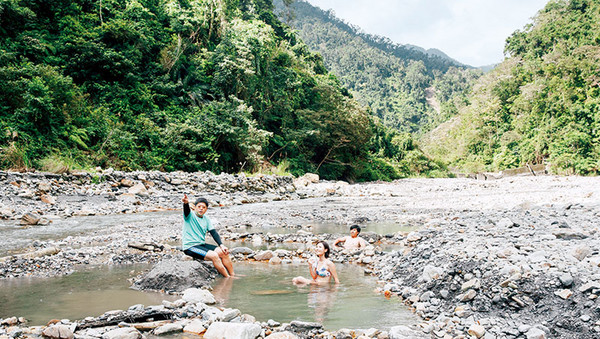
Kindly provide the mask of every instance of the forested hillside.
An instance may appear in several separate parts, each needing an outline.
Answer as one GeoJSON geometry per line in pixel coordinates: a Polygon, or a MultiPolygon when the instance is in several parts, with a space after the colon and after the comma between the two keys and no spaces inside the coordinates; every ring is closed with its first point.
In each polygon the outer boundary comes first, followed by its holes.
{"type": "Polygon", "coordinates": [[[429,135],[426,147],[428,153],[453,165],[468,170],[500,170],[512,167],[547,162],[555,173],[598,174],[600,162],[600,2],[592,0],[552,0],[535,17],[532,24],[514,33],[507,40],[505,50],[509,57],[493,71],[481,78],[469,98],[470,104],[461,109],[459,115],[436,129],[429,135]]]}
{"type": "Polygon", "coordinates": [[[480,76],[480,72],[469,68],[445,56],[439,51],[433,51],[429,54],[419,47],[401,45],[393,42],[387,38],[365,33],[358,28],[339,19],[330,11],[324,11],[303,1],[295,1],[289,6],[285,6],[281,0],[276,2],[278,16],[298,30],[298,34],[311,50],[321,54],[327,68],[338,77],[342,85],[346,87],[356,100],[372,109],[373,113],[380,118],[384,125],[394,130],[420,134],[453,116],[464,101],[473,81],[480,76]]]}
{"type": "Polygon", "coordinates": [[[325,67],[320,56],[311,52],[296,34],[274,16],[271,0],[5,0],[0,3],[0,164],[1,168],[54,170],[100,166],[126,170],[143,169],[228,172],[255,171],[265,164],[280,165],[294,174],[317,172],[325,178],[358,180],[393,179],[412,171],[420,172],[438,169],[415,150],[410,138],[395,136],[385,131],[362,106],[356,102],[325,67]]]}

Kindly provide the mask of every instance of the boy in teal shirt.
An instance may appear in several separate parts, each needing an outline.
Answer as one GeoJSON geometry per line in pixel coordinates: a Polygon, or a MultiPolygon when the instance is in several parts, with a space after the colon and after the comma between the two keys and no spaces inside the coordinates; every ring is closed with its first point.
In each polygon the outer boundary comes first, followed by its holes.
{"type": "Polygon", "coordinates": [[[220,237],[214,228],[209,217],[205,215],[208,208],[208,201],[203,198],[198,198],[195,202],[194,206],[195,212],[191,213],[188,196],[185,194],[182,200],[183,204],[183,216],[184,221],[182,231],[182,247],[185,254],[200,260],[211,260],[218,272],[225,277],[233,277],[234,273],[233,266],[230,258],[228,248],[222,244],[220,237]],[[218,246],[205,243],[206,233],[210,233],[218,246]]]}

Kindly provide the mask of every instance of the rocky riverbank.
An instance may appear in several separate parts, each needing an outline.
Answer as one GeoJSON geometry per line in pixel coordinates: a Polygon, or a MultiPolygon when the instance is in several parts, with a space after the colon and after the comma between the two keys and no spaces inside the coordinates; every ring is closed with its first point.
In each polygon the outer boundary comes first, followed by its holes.
{"type": "MultiPolygon", "coordinates": [[[[1,174],[3,195],[0,199],[4,218],[17,222],[30,212],[50,221],[77,215],[74,211],[89,210],[88,215],[178,209],[182,193],[208,196],[214,206],[224,205],[209,211],[227,242],[311,243],[317,239],[333,239],[332,235],[313,235],[310,226],[318,223],[361,224],[375,247],[368,252],[337,254],[336,260],[361,263],[368,273],[377,275],[382,282],[380,292],[406,301],[424,321],[416,328],[422,336],[436,338],[476,337],[481,338],[597,338],[600,334],[600,242],[598,228],[600,181],[596,178],[564,177],[518,177],[489,181],[466,179],[408,179],[395,182],[351,185],[341,182],[295,182],[290,178],[267,177],[255,178],[210,174],[118,173],[98,180],[92,175],[74,175],[68,179],[45,174],[28,175],[8,173],[1,174]],[[388,222],[419,229],[411,233],[369,234],[369,223],[388,222]],[[286,235],[269,233],[273,228],[287,228],[297,231],[286,235]],[[384,244],[395,244],[399,249],[389,252],[379,250],[384,244]],[[148,193],[132,193],[130,189],[141,183],[148,193]],[[43,194],[56,198],[53,203],[44,201],[43,194]],[[40,184],[50,180],[51,189],[40,184]]],[[[114,264],[136,262],[156,262],[177,252],[171,248],[179,242],[180,215],[173,212],[142,221],[118,225],[102,231],[46,241],[36,241],[15,255],[4,257],[0,263],[0,277],[45,276],[69,273],[79,264],[114,264]],[[141,251],[127,246],[133,241],[164,246],[160,251],[141,251]]],[[[267,254],[238,246],[236,260],[271,260],[293,265],[295,260],[303,260],[303,250],[284,250],[267,254]]],[[[362,334],[368,337],[403,337],[398,333],[377,331],[362,334]]],[[[291,329],[260,325],[260,335],[291,329]]],[[[296,335],[333,335],[323,329],[296,332],[296,335]]],[[[24,326],[14,325],[25,334],[24,326]]],[[[10,333],[4,324],[5,336],[10,333]]]]}

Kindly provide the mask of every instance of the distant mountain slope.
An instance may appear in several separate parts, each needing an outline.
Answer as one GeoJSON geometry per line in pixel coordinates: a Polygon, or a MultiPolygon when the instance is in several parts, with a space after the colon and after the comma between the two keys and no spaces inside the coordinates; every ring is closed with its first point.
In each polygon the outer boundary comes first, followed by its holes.
{"type": "Polygon", "coordinates": [[[325,65],[340,81],[360,103],[370,107],[375,115],[381,119],[386,126],[398,131],[420,133],[450,118],[457,110],[455,102],[468,91],[473,80],[479,76],[479,71],[474,71],[450,58],[438,50],[426,51],[419,47],[394,43],[388,38],[364,33],[358,28],[339,19],[330,11],[324,11],[303,1],[295,1],[288,8],[280,1],[275,1],[276,11],[282,20],[298,30],[298,34],[311,50],[322,55],[325,65]]]}
{"type": "Polygon", "coordinates": [[[533,22],[507,39],[505,50],[511,56],[479,80],[468,100],[469,104],[460,110],[460,114],[430,133],[426,147],[427,152],[456,166],[469,170],[499,170],[526,164],[547,162],[555,173],[598,174],[600,167],[600,34],[600,2],[592,0],[573,0],[569,1],[551,1],[538,13],[533,22]]]}

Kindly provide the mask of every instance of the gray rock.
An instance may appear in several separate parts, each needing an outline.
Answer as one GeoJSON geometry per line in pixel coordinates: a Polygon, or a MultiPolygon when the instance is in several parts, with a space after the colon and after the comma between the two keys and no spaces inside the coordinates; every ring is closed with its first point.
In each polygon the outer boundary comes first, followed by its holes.
{"type": "Polygon", "coordinates": [[[162,335],[178,333],[183,331],[183,327],[181,324],[175,323],[170,323],[163,325],[153,330],[154,335],[162,335]]]}
{"type": "Polygon", "coordinates": [[[591,254],[591,250],[589,246],[585,245],[579,245],[571,251],[571,255],[580,261],[581,261],[587,257],[591,254]]]}
{"type": "Polygon", "coordinates": [[[132,288],[140,290],[164,290],[180,292],[188,288],[210,286],[216,274],[215,269],[197,261],[183,261],[172,259],[165,259],[154,266],[151,271],[146,274],[135,282],[132,288]]]}
{"type": "Polygon", "coordinates": [[[319,323],[313,322],[309,322],[299,321],[295,320],[295,321],[290,322],[290,326],[291,326],[298,329],[306,331],[314,329],[319,329],[323,327],[323,325],[319,323]]]}
{"type": "Polygon", "coordinates": [[[42,334],[46,337],[56,339],[72,339],[74,338],[74,334],[70,327],[66,325],[58,324],[45,328],[42,332],[42,334]]]}
{"type": "Polygon", "coordinates": [[[141,333],[136,329],[133,327],[125,327],[121,328],[118,328],[107,332],[102,335],[102,339],[140,339],[143,337],[141,333]]]}
{"type": "Polygon", "coordinates": [[[230,250],[231,255],[232,254],[239,254],[248,255],[253,253],[255,252],[251,249],[247,247],[236,247],[230,250]]]}
{"type": "Polygon", "coordinates": [[[532,327],[525,334],[527,339],[544,339],[547,337],[546,336],[545,332],[540,329],[533,327],[532,327]]]}
{"type": "Polygon", "coordinates": [[[296,339],[300,338],[296,335],[288,331],[283,331],[285,332],[275,332],[267,336],[265,339],[296,339]]]}
{"type": "Polygon", "coordinates": [[[564,240],[571,240],[584,239],[588,237],[588,235],[568,229],[559,229],[552,232],[552,233],[556,238],[564,240]]]}
{"type": "Polygon", "coordinates": [[[223,317],[222,321],[227,322],[228,322],[237,317],[241,315],[241,312],[239,311],[241,310],[228,308],[223,310],[223,317]]]}
{"type": "Polygon", "coordinates": [[[389,337],[392,339],[423,339],[430,338],[430,337],[420,332],[415,331],[406,326],[395,326],[390,329],[389,333],[389,337]]]}
{"type": "Polygon", "coordinates": [[[568,273],[564,273],[559,276],[559,279],[562,285],[566,287],[570,287],[573,283],[573,277],[568,273]]]}
{"type": "Polygon", "coordinates": [[[183,328],[183,332],[190,333],[199,334],[204,333],[206,329],[205,324],[205,322],[200,319],[196,318],[197,319],[194,319],[183,328]]]}
{"type": "Polygon", "coordinates": [[[254,339],[261,334],[261,328],[258,324],[218,322],[212,323],[204,334],[203,338],[208,339],[254,339]]]}
{"type": "Polygon", "coordinates": [[[188,288],[183,293],[182,299],[187,302],[196,304],[200,303],[207,304],[216,304],[216,301],[214,297],[209,291],[203,289],[193,288],[188,288]]]}
{"type": "Polygon", "coordinates": [[[517,226],[519,226],[518,225],[508,218],[502,218],[495,224],[499,227],[504,228],[511,228],[517,226]]]}
{"type": "Polygon", "coordinates": [[[262,251],[256,254],[255,253],[254,259],[258,261],[268,260],[272,258],[274,255],[273,251],[267,250],[266,251],[262,251]]]}

